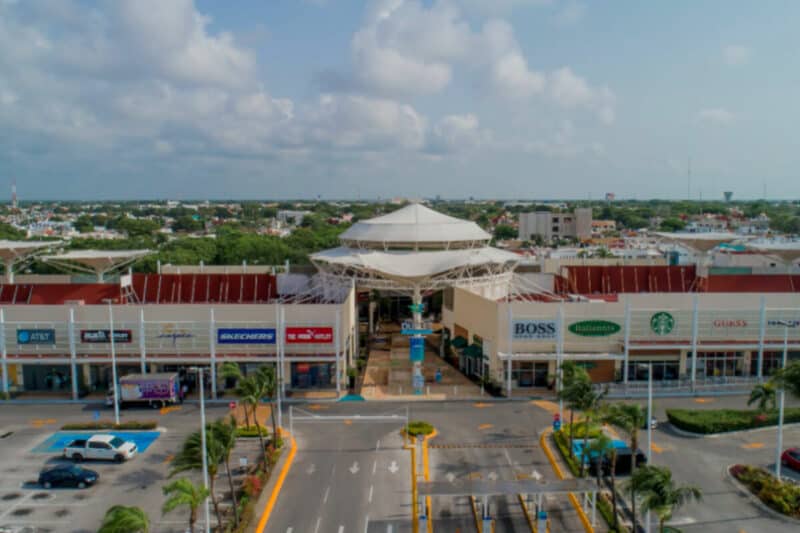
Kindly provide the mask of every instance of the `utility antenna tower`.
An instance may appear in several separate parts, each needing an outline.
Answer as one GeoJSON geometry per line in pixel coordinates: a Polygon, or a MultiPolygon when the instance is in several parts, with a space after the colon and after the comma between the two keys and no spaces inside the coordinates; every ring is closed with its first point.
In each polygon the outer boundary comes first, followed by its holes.
{"type": "Polygon", "coordinates": [[[12,178],[11,191],[11,206],[13,210],[16,210],[18,207],[17,195],[16,178],[12,178]]]}

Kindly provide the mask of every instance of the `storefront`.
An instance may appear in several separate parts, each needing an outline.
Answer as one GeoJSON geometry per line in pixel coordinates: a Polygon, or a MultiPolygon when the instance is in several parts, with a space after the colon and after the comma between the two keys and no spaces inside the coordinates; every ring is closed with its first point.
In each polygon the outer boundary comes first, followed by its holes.
{"type": "MultiPolygon", "coordinates": [[[[766,376],[770,376],[778,369],[782,367],[783,351],[763,351],[763,374],[766,376]]],[[[757,375],[757,363],[759,355],[757,349],[751,353],[750,362],[750,375],[753,376],[757,375]]],[[[787,354],[787,358],[789,362],[797,360],[800,360],[800,351],[789,351],[787,354]]]]}
{"type": "Polygon", "coordinates": [[[716,351],[712,352],[698,352],[697,367],[696,373],[697,379],[701,379],[725,377],[736,377],[745,375],[745,361],[744,352],[738,351],[716,351]]]}
{"type": "Polygon", "coordinates": [[[652,367],[652,377],[653,381],[664,381],[677,380],[680,375],[680,362],[678,359],[672,360],[649,360],[643,357],[628,361],[628,379],[631,381],[645,381],[649,379],[648,373],[652,367]]]}
{"type": "Polygon", "coordinates": [[[544,387],[548,386],[548,376],[549,362],[517,361],[512,362],[512,380],[515,385],[520,388],[533,387],[544,387]]]}
{"type": "Polygon", "coordinates": [[[71,374],[69,365],[23,365],[22,368],[24,390],[31,391],[69,393],[71,389],[71,374]]]}
{"type": "Polygon", "coordinates": [[[318,363],[304,362],[293,362],[291,365],[291,387],[295,389],[324,388],[330,388],[335,386],[335,363],[322,362],[318,363]]]}

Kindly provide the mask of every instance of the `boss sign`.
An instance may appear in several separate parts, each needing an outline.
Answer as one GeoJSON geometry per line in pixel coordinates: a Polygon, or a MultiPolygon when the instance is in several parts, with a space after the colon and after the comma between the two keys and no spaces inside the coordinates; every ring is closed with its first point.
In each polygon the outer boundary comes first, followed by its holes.
{"type": "Polygon", "coordinates": [[[548,340],[557,338],[557,322],[554,320],[514,320],[512,326],[512,335],[514,340],[548,340]]]}

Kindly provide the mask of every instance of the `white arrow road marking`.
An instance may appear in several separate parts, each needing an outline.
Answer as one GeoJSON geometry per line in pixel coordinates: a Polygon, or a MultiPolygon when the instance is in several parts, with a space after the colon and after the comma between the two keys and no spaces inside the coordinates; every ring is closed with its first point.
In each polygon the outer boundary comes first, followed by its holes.
{"type": "Polygon", "coordinates": [[[344,526],[342,525],[340,525],[338,531],[338,533],[343,533],[344,531],[344,526]]]}
{"type": "Polygon", "coordinates": [[[351,467],[349,469],[350,472],[354,475],[358,473],[360,469],[359,468],[358,463],[356,460],[351,467]]]}
{"type": "Polygon", "coordinates": [[[293,532],[293,528],[292,527],[288,527],[288,528],[286,533],[291,533],[293,532]]]}
{"type": "Polygon", "coordinates": [[[312,475],[316,470],[315,464],[311,463],[313,464],[310,464],[306,471],[308,475],[312,475]]]}
{"type": "Polygon", "coordinates": [[[532,478],[537,481],[541,480],[542,479],[542,475],[536,470],[534,469],[532,472],[532,478]]]}
{"type": "Polygon", "coordinates": [[[447,482],[453,483],[456,477],[454,473],[450,472],[448,472],[445,477],[449,481],[447,482]]]}
{"type": "Polygon", "coordinates": [[[498,474],[497,476],[496,472],[493,471],[489,473],[487,477],[492,481],[496,481],[498,478],[498,474]]]}
{"type": "Polygon", "coordinates": [[[399,468],[396,461],[392,461],[390,464],[390,466],[388,468],[391,473],[394,474],[399,470],[399,468]]]}

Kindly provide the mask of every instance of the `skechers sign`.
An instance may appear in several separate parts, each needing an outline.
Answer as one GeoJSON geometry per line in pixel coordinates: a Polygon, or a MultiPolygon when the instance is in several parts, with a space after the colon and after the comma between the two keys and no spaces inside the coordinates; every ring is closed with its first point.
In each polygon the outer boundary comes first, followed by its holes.
{"type": "Polygon", "coordinates": [[[622,327],[618,324],[613,322],[602,320],[587,320],[573,323],[568,326],[569,331],[576,335],[587,337],[594,337],[609,336],[619,332],[622,327]]]}
{"type": "MultiPolygon", "coordinates": [[[[81,330],[80,337],[82,343],[110,343],[110,330],[104,329],[98,329],[96,330],[81,330]]],[[[132,330],[114,330],[114,343],[131,343],[132,339],[132,330]]]]}
{"type": "Polygon", "coordinates": [[[17,329],[17,344],[21,345],[30,344],[55,344],[56,340],[55,331],[54,329],[17,329]]]}
{"type": "Polygon", "coordinates": [[[252,328],[248,329],[232,328],[219,328],[217,331],[217,340],[218,344],[275,344],[276,340],[276,330],[273,328],[252,328]]]}
{"type": "Polygon", "coordinates": [[[557,338],[557,322],[554,320],[514,320],[512,333],[514,340],[530,340],[553,339],[557,338]]]}

